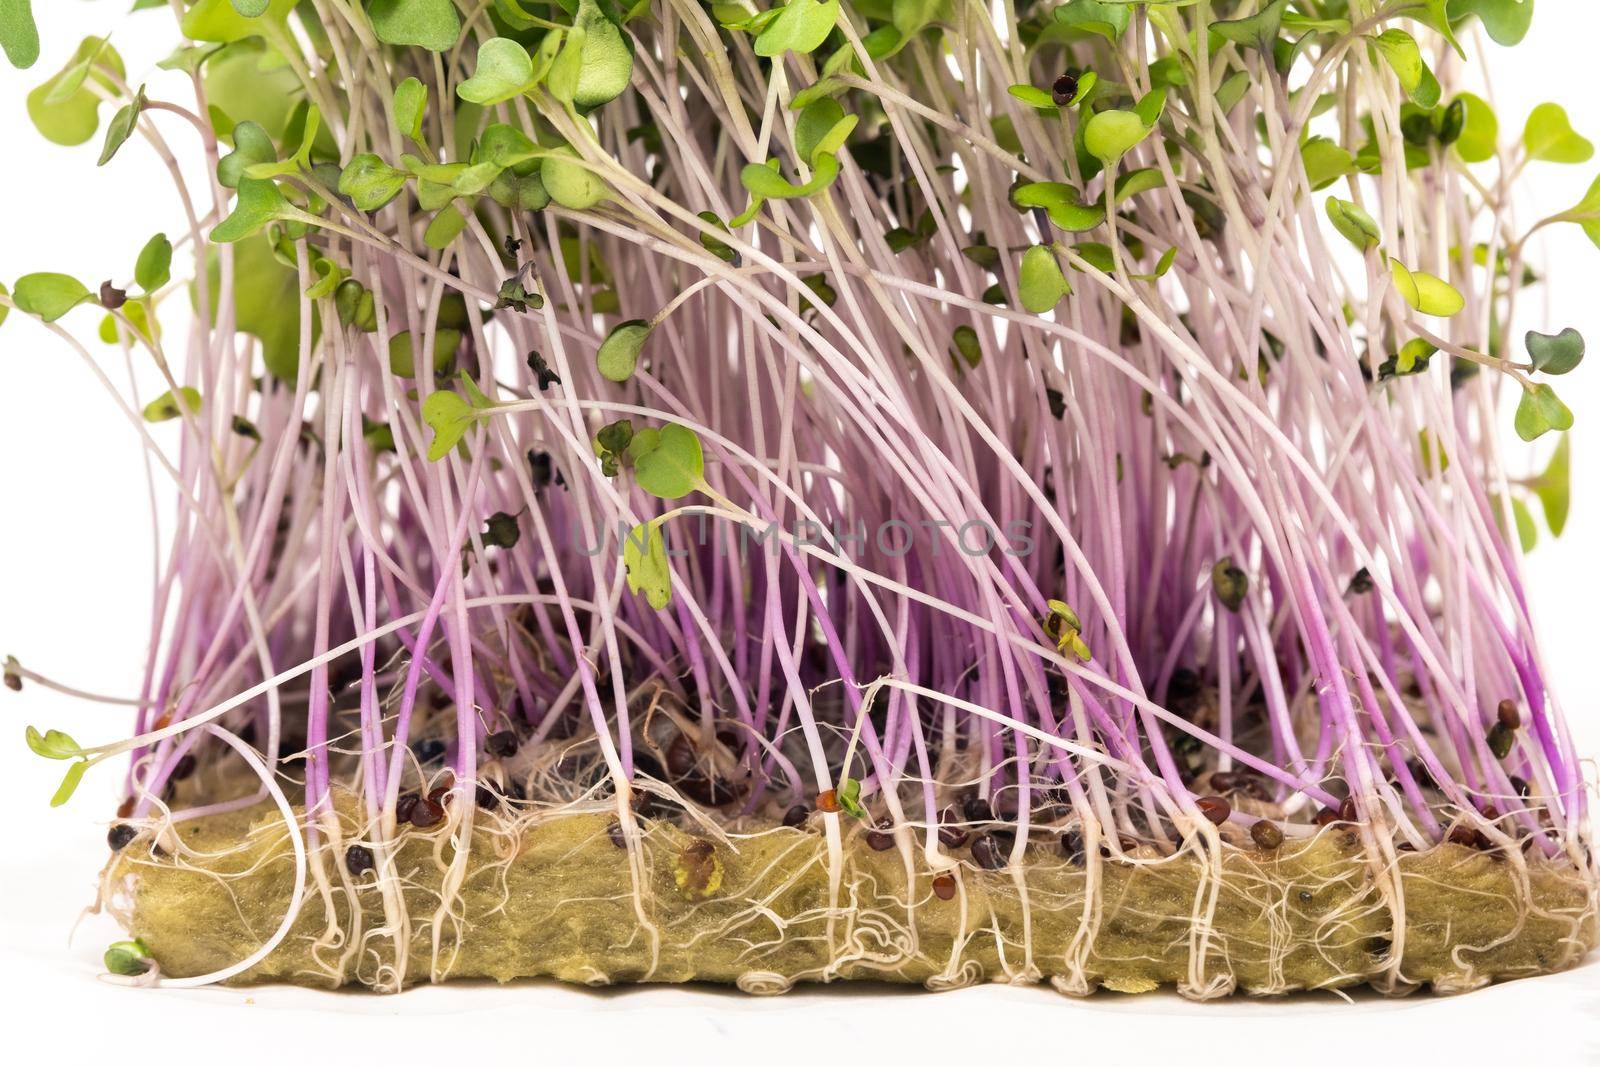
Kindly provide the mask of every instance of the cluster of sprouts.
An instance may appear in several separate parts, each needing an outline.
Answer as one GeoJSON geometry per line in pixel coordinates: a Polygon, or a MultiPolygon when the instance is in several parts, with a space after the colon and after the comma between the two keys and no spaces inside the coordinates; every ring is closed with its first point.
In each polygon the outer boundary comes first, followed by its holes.
{"type": "MultiPolygon", "coordinates": [[[[169,0],[129,18],[174,18],[182,41],[147,90],[98,36],[28,99],[50,140],[156,152],[173,170],[172,228],[98,291],[60,273],[24,276],[0,300],[72,346],[106,386],[179,508],[165,535],[133,735],[96,745],[30,731],[35,750],[70,763],[60,802],[88,767],[130,756],[114,845],[181,849],[171,824],[273,801],[296,832],[297,895],[328,889],[338,864],[383,882],[404,834],[439,834],[447,895],[469,864],[474,825],[578,807],[614,811],[628,848],[648,818],[809,828],[838,851],[862,833],[941,872],[1014,869],[1063,840],[1086,865],[1273,849],[1336,821],[1356,828],[1385,894],[1396,854],[1443,843],[1588,871],[1586,784],[1531,628],[1520,563],[1537,505],[1556,534],[1566,515],[1566,445],[1534,461],[1573,421],[1551,386],[1584,352],[1574,331],[1521,334],[1528,234],[1552,223],[1600,230],[1600,191],[1561,215],[1519,221],[1513,195],[1524,167],[1587,161],[1593,150],[1552,103],[1513,130],[1471,86],[1465,47],[1521,38],[1533,0],[791,0],[781,5],[693,0],[169,0]],[[104,370],[117,351],[160,368],[168,392],[135,397],[104,370]],[[205,184],[186,185],[178,159],[204,154],[205,184]],[[359,839],[340,832],[340,807],[359,813],[359,839]],[[1540,474],[1508,479],[1503,451],[1540,474]]],[[[13,0],[0,13],[14,62],[39,51],[13,0]]],[[[7,682],[44,684],[23,659],[7,682]]]]}

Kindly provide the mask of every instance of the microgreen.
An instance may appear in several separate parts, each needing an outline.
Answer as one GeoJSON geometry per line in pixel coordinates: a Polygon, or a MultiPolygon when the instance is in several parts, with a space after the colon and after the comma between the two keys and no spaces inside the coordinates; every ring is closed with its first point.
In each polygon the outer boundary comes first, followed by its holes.
{"type": "Polygon", "coordinates": [[[860,802],[861,782],[853,777],[846,777],[841,779],[835,791],[835,798],[839,808],[847,814],[857,819],[865,819],[868,814],[860,802]]]}
{"type": "Polygon", "coordinates": [[[478,49],[476,66],[473,75],[458,86],[457,93],[463,100],[485,106],[509,100],[530,89],[535,82],[533,62],[525,48],[515,41],[507,38],[495,37],[483,43],[478,49]]]}
{"type": "Polygon", "coordinates": [[[129,103],[121,107],[108,125],[105,139],[97,165],[103,166],[111,160],[134,132],[147,101],[142,85],[129,103]]]}
{"type": "Polygon", "coordinates": [[[149,971],[151,966],[151,957],[150,950],[141,940],[133,939],[113,943],[106,950],[103,957],[104,966],[109,973],[126,977],[136,977],[149,971]]]}
{"type": "Polygon", "coordinates": [[[633,462],[638,486],[649,494],[665,500],[677,500],[694,490],[703,482],[704,464],[701,442],[693,431],[677,423],[667,423],[658,430],[648,429],[635,434],[628,446],[628,453],[633,462]]]}
{"type": "Polygon", "coordinates": [[[80,282],[68,275],[56,273],[36,273],[20,277],[12,288],[12,299],[18,310],[38,316],[46,322],[54,322],[73,308],[92,299],[90,291],[80,282]]]}
{"type": "Polygon", "coordinates": [[[0,45],[13,66],[19,68],[31,67],[38,57],[40,46],[38,31],[31,11],[31,0],[0,0],[0,45]]]}
{"type": "MultiPolygon", "coordinates": [[[[461,31],[460,17],[452,0],[368,0],[367,13],[377,38],[384,43],[397,46],[414,45],[436,52],[448,52],[456,43],[461,31]]],[[[252,0],[265,8],[263,0],[252,0]]]]}
{"type": "Polygon", "coordinates": [[[614,327],[598,348],[596,358],[597,368],[602,376],[611,381],[619,383],[625,382],[633,375],[641,352],[652,331],[651,323],[637,319],[624,322],[614,327]]]}
{"type": "Polygon", "coordinates": [[[35,727],[27,726],[25,733],[27,745],[35,754],[47,759],[60,760],[77,758],[81,753],[81,748],[75,740],[64,732],[52,729],[41,734],[35,727]]]}
{"type": "Polygon", "coordinates": [[[1594,156],[1594,144],[1574,131],[1564,107],[1553,103],[1543,103],[1533,109],[1526,122],[1522,142],[1529,158],[1553,163],[1573,164],[1586,162],[1594,156]]]}
{"type": "Polygon", "coordinates": [[[1585,343],[1581,334],[1575,329],[1569,327],[1554,335],[1543,334],[1536,331],[1528,331],[1525,342],[1535,370],[1552,375],[1560,375],[1568,373],[1577,367],[1585,355],[1585,343]]]}
{"type": "Polygon", "coordinates": [[[172,244],[164,233],[158,233],[151,238],[141,250],[136,261],[134,277],[137,285],[147,293],[152,293],[166,285],[170,279],[173,250],[172,244]]]}
{"type": "Polygon", "coordinates": [[[659,521],[634,526],[624,540],[623,557],[630,593],[643,593],[651,607],[657,610],[665,609],[671,603],[671,574],[659,521]]]}
{"type": "Polygon", "coordinates": [[[790,51],[806,55],[821,45],[836,24],[839,13],[839,0],[787,0],[778,13],[760,32],[754,43],[754,52],[761,57],[778,57],[790,51]]]}
{"type": "Polygon", "coordinates": [[[146,421],[152,423],[161,423],[179,418],[185,410],[193,414],[200,413],[203,398],[195,388],[185,386],[175,391],[169,391],[146,405],[143,411],[143,416],[146,421]]]}
{"type": "Polygon", "coordinates": [[[1461,293],[1447,282],[1432,274],[1419,271],[1412,271],[1397,260],[1391,259],[1389,264],[1394,284],[1402,299],[1414,309],[1426,315],[1441,317],[1453,316],[1464,307],[1464,298],[1461,293]]]}
{"type": "Polygon", "coordinates": [[[1071,294],[1072,290],[1060,267],[1055,254],[1049,247],[1035,245],[1024,253],[1019,270],[1018,290],[1022,306],[1030,312],[1041,313],[1051,310],[1064,297],[1071,294]]]}

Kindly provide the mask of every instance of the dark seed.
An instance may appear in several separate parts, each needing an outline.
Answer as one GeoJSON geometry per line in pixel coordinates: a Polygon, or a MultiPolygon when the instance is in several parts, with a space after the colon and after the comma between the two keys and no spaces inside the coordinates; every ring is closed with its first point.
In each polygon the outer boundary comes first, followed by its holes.
{"type": "Polygon", "coordinates": [[[412,825],[420,829],[430,828],[440,823],[444,819],[445,811],[441,804],[430,797],[418,799],[410,813],[410,821],[412,825]]]}
{"type": "Polygon", "coordinates": [[[475,801],[480,810],[493,811],[500,807],[500,798],[493,789],[480,783],[476,788],[475,801]]]}
{"type": "Polygon", "coordinates": [[[1280,828],[1270,820],[1261,819],[1252,824],[1250,832],[1253,841],[1261,849],[1265,851],[1273,851],[1279,848],[1284,840],[1284,836],[1280,828]]]}
{"type": "Polygon", "coordinates": [[[840,806],[834,790],[822,790],[817,797],[817,809],[826,813],[834,813],[840,811],[840,806]]]}
{"type": "Polygon", "coordinates": [[[1458,824],[1449,831],[1448,840],[1453,843],[1463,847],[1472,848],[1477,846],[1479,834],[1475,829],[1464,824],[1458,824]]]}
{"type": "Polygon", "coordinates": [[[419,799],[417,795],[408,793],[398,797],[395,810],[397,822],[409,822],[412,813],[419,799]]]}
{"type": "Polygon", "coordinates": [[[508,758],[515,755],[519,748],[519,741],[516,732],[512,730],[504,730],[490,734],[485,740],[485,748],[492,755],[499,758],[508,758]]]}
{"type": "Polygon", "coordinates": [[[619,821],[614,820],[608,825],[607,834],[612,844],[618,848],[626,848],[626,838],[622,827],[619,821]]]}
{"type": "Polygon", "coordinates": [[[979,823],[994,821],[994,812],[988,800],[975,794],[967,796],[962,802],[962,808],[968,822],[979,823]]]}
{"type": "Polygon", "coordinates": [[[128,797],[123,800],[119,805],[116,813],[118,818],[123,819],[129,818],[132,814],[135,806],[134,798],[128,797]]]}
{"type": "Polygon", "coordinates": [[[965,826],[960,825],[961,815],[953,805],[943,810],[940,815],[938,835],[941,844],[948,848],[958,848],[967,841],[969,834],[965,826]]]}
{"type": "Polygon", "coordinates": [[[782,821],[783,825],[787,827],[796,828],[804,826],[810,816],[811,810],[808,806],[802,803],[797,803],[787,810],[782,821]]]}
{"type": "Polygon", "coordinates": [[[5,687],[15,692],[21,692],[23,685],[21,676],[13,671],[5,671],[3,676],[5,687]]]}
{"type": "Polygon", "coordinates": [[[348,847],[345,854],[345,863],[348,871],[354,876],[358,877],[375,868],[375,859],[372,852],[367,847],[358,844],[348,847]]]}
{"type": "Polygon", "coordinates": [[[874,830],[866,834],[867,845],[875,851],[885,851],[893,847],[894,839],[891,833],[874,830]]]}
{"type": "Polygon", "coordinates": [[[100,286],[100,301],[103,307],[109,310],[117,310],[125,305],[127,297],[126,291],[115,287],[109,279],[100,286]]]}
{"type": "Polygon", "coordinates": [[[1505,759],[1513,749],[1515,741],[1515,731],[1507,727],[1503,721],[1497,721],[1490,729],[1486,738],[1488,746],[1497,759],[1505,759]]]}
{"type": "Polygon", "coordinates": [[[1314,898],[1314,894],[1309,890],[1301,889],[1298,894],[1299,900],[1303,903],[1310,903],[1314,898]]]}
{"type": "Polygon", "coordinates": [[[1058,106],[1064,106],[1070,103],[1076,95],[1079,87],[1079,80],[1071,74],[1062,74],[1052,85],[1051,94],[1053,102],[1058,106]]]}
{"type": "Polygon", "coordinates": [[[995,837],[986,834],[978,836],[972,843],[970,853],[974,861],[980,868],[988,870],[997,870],[1005,866],[1006,859],[995,837]]]}
{"type": "Polygon", "coordinates": [[[447,804],[449,795],[453,786],[451,785],[441,785],[430,791],[427,798],[429,801],[442,807],[447,804]]]}
{"type": "Polygon", "coordinates": [[[1199,798],[1196,802],[1197,807],[1202,815],[1213,824],[1220,826],[1228,820],[1232,809],[1228,802],[1219,796],[1207,796],[1199,798]]]}
{"type": "Polygon", "coordinates": [[[442,757],[446,749],[445,743],[437,739],[428,739],[417,742],[411,746],[414,753],[419,762],[423,764],[428,764],[442,757]]]}
{"type": "Polygon", "coordinates": [[[175,765],[170,776],[171,781],[178,781],[186,779],[194,773],[196,766],[196,761],[193,754],[185,754],[175,765]]]}
{"type": "Polygon", "coordinates": [[[1498,722],[1509,730],[1518,729],[1521,725],[1521,715],[1516,703],[1510,699],[1505,699],[1500,702],[1497,709],[1498,722]]]}
{"type": "Polygon", "coordinates": [[[117,824],[110,829],[107,838],[109,846],[112,851],[120,851],[137,837],[137,830],[132,826],[125,824],[117,824]]]}
{"type": "Polygon", "coordinates": [[[1347,822],[1353,822],[1357,820],[1357,808],[1353,797],[1347,797],[1342,801],[1338,811],[1339,820],[1347,822]]]}
{"type": "Polygon", "coordinates": [[[1519,797],[1526,798],[1530,795],[1531,791],[1530,784],[1524,779],[1518,776],[1510,776],[1509,781],[1511,785],[1519,797]]]}
{"type": "Polygon", "coordinates": [[[1074,865],[1082,866],[1084,859],[1084,848],[1081,833],[1075,829],[1071,829],[1062,834],[1060,838],[1060,846],[1063,853],[1074,865]]]}
{"type": "Polygon", "coordinates": [[[956,884],[954,878],[947,874],[940,874],[932,879],[932,891],[938,899],[947,901],[953,898],[956,892],[956,884]]]}
{"type": "Polygon", "coordinates": [[[1319,826],[1327,826],[1339,821],[1339,816],[1337,810],[1330,808],[1324,808],[1319,811],[1315,817],[1315,823],[1319,826]]]}

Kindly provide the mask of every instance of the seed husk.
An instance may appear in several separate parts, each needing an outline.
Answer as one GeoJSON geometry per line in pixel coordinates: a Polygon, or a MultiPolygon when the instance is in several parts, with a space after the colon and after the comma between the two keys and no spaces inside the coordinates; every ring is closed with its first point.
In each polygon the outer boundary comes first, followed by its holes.
{"type": "Polygon", "coordinates": [[[1284,835],[1281,829],[1274,823],[1269,820],[1261,819],[1251,825],[1250,832],[1253,842],[1261,849],[1265,851],[1273,851],[1279,848],[1284,840],[1284,835]]]}

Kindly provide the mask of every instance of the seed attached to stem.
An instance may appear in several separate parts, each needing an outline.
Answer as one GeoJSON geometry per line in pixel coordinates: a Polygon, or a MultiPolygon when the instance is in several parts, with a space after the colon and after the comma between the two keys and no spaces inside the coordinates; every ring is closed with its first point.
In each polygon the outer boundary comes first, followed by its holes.
{"type": "Polygon", "coordinates": [[[120,851],[135,839],[139,832],[133,827],[124,823],[119,823],[111,828],[107,838],[110,849],[114,852],[120,851]]]}
{"type": "Polygon", "coordinates": [[[419,829],[428,829],[442,822],[445,816],[444,806],[430,797],[428,798],[419,798],[411,809],[409,822],[419,829]]]}
{"type": "Polygon", "coordinates": [[[1521,715],[1516,702],[1508,698],[1501,701],[1497,708],[1497,714],[1498,722],[1509,730],[1517,730],[1521,725],[1521,715]]]}
{"type": "Polygon", "coordinates": [[[1070,73],[1063,73],[1052,84],[1051,92],[1052,100],[1058,107],[1068,105],[1076,97],[1079,86],[1079,79],[1070,73]]]}
{"type": "Polygon", "coordinates": [[[1220,796],[1206,796],[1197,799],[1196,805],[1203,817],[1213,824],[1219,826],[1228,821],[1232,811],[1230,804],[1220,796]]]}

